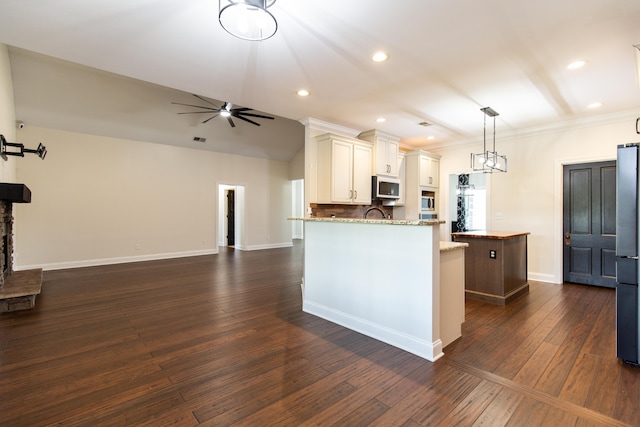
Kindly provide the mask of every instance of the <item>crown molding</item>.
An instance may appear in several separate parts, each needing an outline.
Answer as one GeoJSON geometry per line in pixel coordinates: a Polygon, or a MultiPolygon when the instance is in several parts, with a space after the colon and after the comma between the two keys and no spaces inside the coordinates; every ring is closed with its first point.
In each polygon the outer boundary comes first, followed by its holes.
{"type": "Polygon", "coordinates": [[[332,133],[336,134],[350,137],[355,138],[360,134],[360,131],[349,128],[309,117],[297,120],[306,127],[315,132],[328,133],[332,133]]]}
{"type": "MultiPolygon", "coordinates": [[[[634,121],[640,114],[637,109],[613,113],[562,121],[550,124],[515,130],[501,131],[499,135],[496,135],[496,141],[502,142],[527,137],[577,129],[634,121]]],[[[483,141],[483,137],[473,137],[452,141],[438,142],[417,147],[404,145],[402,146],[412,150],[422,149],[430,151],[445,151],[475,145],[483,141]]]]}

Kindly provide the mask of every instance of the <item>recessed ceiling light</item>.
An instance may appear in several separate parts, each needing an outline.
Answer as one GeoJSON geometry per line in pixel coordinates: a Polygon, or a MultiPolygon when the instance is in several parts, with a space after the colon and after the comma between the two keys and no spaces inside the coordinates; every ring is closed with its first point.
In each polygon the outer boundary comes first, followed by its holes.
{"type": "Polygon", "coordinates": [[[387,120],[383,117],[380,117],[376,119],[376,122],[381,123],[385,122],[387,120]]]}
{"type": "Polygon", "coordinates": [[[428,140],[434,140],[435,138],[435,137],[431,135],[432,136],[428,136],[427,139],[428,140]]]}
{"type": "Polygon", "coordinates": [[[594,102],[588,105],[589,110],[590,109],[593,109],[598,108],[602,106],[602,103],[600,102],[594,102]]]}
{"type": "Polygon", "coordinates": [[[372,60],[375,62],[383,62],[387,60],[389,56],[388,55],[388,54],[382,51],[378,51],[372,55],[372,60]]]}
{"type": "Polygon", "coordinates": [[[303,97],[309,96],[310,94],[311,93],[307,90],[305,89],[301,89],[297,91],[297,95],[303,97]]]}
{"type": "Polygon", "coordinates": [[[586,63],[588,61],[584,60],[576,60],[578,61],[571,62],[571,63],[567,65],[567,69],[572,69],[570,70],[577,69],[583,67],[586,63]]]}

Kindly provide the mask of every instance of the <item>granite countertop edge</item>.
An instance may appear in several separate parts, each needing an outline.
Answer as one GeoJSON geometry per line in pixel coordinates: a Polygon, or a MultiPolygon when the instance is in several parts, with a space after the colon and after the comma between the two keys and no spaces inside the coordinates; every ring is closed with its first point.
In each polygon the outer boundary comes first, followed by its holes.
{"type": "Polygon", "coordinates": [[[469,243],[458,242],[440,241],[440,252],[444,252],[462,249],[469,247],[469,243]]]}
{"type": "Polygon", "coordinates": [[[314,217],[289,217],[288,220],[299,220],[307,222],[320,222],[343,223],[377,224],[390,225],[404,225],[427,226],[446,223],[442,220],[417,220],[395,219],[384,219],[380,218],[374,219],[370,218],[366,219],[362,218],[336,218],[314,217]]]}

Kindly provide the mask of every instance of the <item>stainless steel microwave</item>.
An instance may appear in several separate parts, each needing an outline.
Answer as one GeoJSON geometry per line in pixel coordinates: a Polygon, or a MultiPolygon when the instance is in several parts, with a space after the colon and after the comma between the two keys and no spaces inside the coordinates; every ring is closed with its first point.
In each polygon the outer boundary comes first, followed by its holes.
{"type": "Polygon", "coordinates": [[[398,199],[400,196],[400,180],[392,178],[386,177],[376,176],[372,176],[372,199],[398,199]]]}

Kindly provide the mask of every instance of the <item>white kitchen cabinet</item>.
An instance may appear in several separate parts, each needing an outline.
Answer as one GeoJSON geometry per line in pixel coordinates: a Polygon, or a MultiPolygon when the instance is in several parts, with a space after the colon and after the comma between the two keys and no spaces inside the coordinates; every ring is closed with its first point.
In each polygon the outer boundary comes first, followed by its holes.
{"type": "Polygon", "coordinates": [[[316,137],[318,144],[318,203],[352,204],[367,205],[371,204],[371,170],[372,148],[370,143],[331,134],[326,134],[316,137]]]}
{"type": "Polygon", "coordinates": [[[399,151],[399,138],[376,130],[371,130],[361,133],[358,137],[359,139],[371,142],[374,146],[372,162],[373,174],[387,176],[398,178],[398,168],[397,159],[399,151]]]}
{"type": "Polygon", "coordinates": [[[418,150],[406,153],[405,164],[405,203],[404,214],[406,219],[420,219],[420,214],[438,214],[439,206],[439,202],[438,198],[439,194],[438,188],[439,180],[439,156],[422,150],[418,150]],[[435,209],[428,211],[423,208],[423,197],[433,197],[435,201],[435,209]]]}
{"type": "Polygon", "coordinates": [[[405,202],[406,192],[405,188],[406,184],[405,169],[406,171],[405,164],[405,152],[399,152],[397,158],[398,177],[400,181],[400,185],[399,198],[395,201],[394,206],[404,206],[405,202]]]}
{"type": "Polygon", "coordinates": [[[438,188],[439,184],[439,159],[434,157],[430,155],[421,154],[419,158],[419,185],[425,187],[429,187],[438,188]]]}

